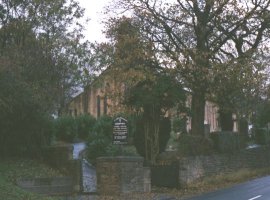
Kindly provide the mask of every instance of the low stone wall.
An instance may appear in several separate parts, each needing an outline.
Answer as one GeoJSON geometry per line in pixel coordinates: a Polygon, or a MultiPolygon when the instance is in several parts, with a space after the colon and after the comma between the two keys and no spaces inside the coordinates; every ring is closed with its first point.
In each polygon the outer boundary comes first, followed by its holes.
{"type": "Polygon", "coordinates": [[[70,177],[56,177],[52,178],[45,178],[21,179],[17,180],[17,185],[23,189],[28,191],[45,195],[69,195],[73,193],[74,191],[74,183],[72,178],[70,177]]]}
{"type": "Polygon", "coordinates": [[[73,192],[79,192],[81,191],[82,183],[82,174],[81,160],[79,159],[73,159],[73,145],[66,144],[64,145],[58,145],[47,147],[44,150],[44,158],[47,163],[53,167],[54,167],[61,170],[65,170],[69,173],[68,174],[73,181],[73,192]]]}
{"type": "Polygon", "coordinates": [[[102,157],[97,159],[97,193],[104,195],[110,195],[124,193],[149,192],[151,191],[150,170],[149,168],[143,168],[143,157],[128,157],[120,156],[118,157],[102,157]]]}
{"type": "Polygon", "coordinates": [[[247,168],[252,169],[259,168],[270,167],[270,149],[267,145],[267,147],[262,147],[245,150],[232,154],[228,154],[205,156],[187,157],[180,160],[179,163],[179,184],[183,186],[191,183],[196,180],[209,176],[224,173],[232,172],[243,168],[247,168]]]}

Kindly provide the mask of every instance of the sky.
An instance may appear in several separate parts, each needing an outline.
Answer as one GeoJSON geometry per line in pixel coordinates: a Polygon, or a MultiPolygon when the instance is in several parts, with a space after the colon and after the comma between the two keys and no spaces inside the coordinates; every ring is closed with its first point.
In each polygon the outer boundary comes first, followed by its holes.
{"type": "Polygon", "coordinates": [[[105,16],[102,12],[104,11],[104,7],[110,3],[112,1],[110,0],[78,0],[80,4],[81,7],[85,8],[85,16],[88,18],[90,18],[90,20],[86,26],[84,27],[86,28],[85,35],[86,38],[85,39],[89,40],[91,42],[96,42],[94,41],[100,42],[105,40],[105,36],[102,34],[103,26],[101,22],[102,20],[105,16]]]}

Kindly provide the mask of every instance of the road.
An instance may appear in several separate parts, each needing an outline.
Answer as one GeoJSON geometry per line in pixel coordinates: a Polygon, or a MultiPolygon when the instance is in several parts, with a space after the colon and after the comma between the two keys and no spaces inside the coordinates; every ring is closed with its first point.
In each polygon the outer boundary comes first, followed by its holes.
{"type": "Polygon", "coordinates": [[[214,191],[203,195],[185,199],[188,200],[270,200],[270,176],[260,178],[244,183],[228,188],[221,190],[214,191]]]}

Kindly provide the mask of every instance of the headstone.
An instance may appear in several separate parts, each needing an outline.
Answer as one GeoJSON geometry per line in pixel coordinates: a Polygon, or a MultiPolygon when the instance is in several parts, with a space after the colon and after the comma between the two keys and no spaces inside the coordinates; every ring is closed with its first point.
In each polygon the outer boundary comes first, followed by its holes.
{"type": "Polygon", "coordinates": [[[117,117],[113,122],[113,144],[120,145],[127,144],[128,142],[128,131],[127,120],[122,117],[117,117]]]}

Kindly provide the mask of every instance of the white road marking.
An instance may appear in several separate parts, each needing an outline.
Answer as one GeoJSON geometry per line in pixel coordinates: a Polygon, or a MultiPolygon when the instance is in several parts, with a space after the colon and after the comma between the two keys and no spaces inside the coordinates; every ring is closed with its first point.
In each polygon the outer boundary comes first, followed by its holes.
{"type": "Polygon", "coordinates": [[[262,195],[258,195],[258,196],[248,199],[249,200],[254,200],[259,198],[263,196],[262,195]]]}

